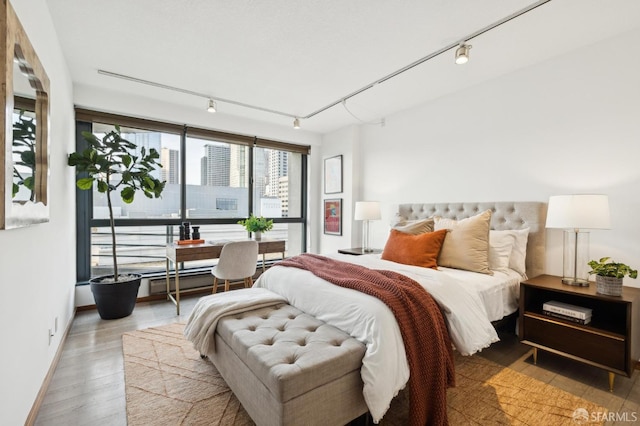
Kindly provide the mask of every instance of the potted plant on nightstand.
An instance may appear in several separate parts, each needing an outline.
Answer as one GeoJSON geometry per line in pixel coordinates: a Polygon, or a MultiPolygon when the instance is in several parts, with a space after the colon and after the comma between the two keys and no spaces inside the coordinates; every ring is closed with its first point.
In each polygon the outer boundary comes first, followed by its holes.
{"type": "Polygon", "coordinates": [[[622,292],[622,286],[623,278],[628,275],[631,278],[636,279],[638,274],[637,270],[631,269],[628,265],[611,261],[609,257],[604,257],[597,261],[593,260],[588,263],[592,270],[588,273],[591,275],[595,274],[596,276],[597,293],[613,296],[621,296],[622,292]]]}
{"type": "Polygon", "coordinates": [[[81,132],[84,139],[89,145],[84,151],[71,153],[68,158],[68,166],[76,166],[76,174],[82,175],[77,181],[77,188],[84,190],[91,190],[95,183],[99,192],[106,193],[110,223],[114,274],[92,278],[90,284],[99,314],[104,319],[115,319],[129,316],[134,308],[142,276],[138,274],[119,274],[116,253],[116,238],[112,200],[112,193],[118,189],[122,200],[128,204],[133,203],[135,192],[140,191],[149,198],[159,198],[166,183],[155,178],[151,173],[158,167],[163,167],[157,161],[160,157],[158,151],[152,148],[147,153],[146,149],[122,138],[120,128],[117,124],[114,130],[109,132],[101,138],[89,132],[81,132]]]}
{"type": "Polygon", "coordinates": [[[248,232],[253,232],[255,240],[260,240],[262,232],[266,232],[272,229],[273,225],[273,220],[268,220],[261,216],[257,217],[251,214],[249,218],[237,222],[238,224],[243,225],[248,232]]]}

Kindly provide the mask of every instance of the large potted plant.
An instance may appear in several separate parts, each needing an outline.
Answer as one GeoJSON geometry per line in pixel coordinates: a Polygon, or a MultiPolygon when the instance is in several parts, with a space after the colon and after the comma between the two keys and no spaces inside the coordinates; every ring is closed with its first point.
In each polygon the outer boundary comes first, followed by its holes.
{"type": "Polygon", "coordinates": [[[104,319],[114,319],[129,316],[134,308],[141,279],[141,274],[119,274],[116,251],[116,238],[112,200],[113,192],[119,191],[119,195],[125,203],[133,203],[135,192],[140,191],[149,198],[159,198],[166,184],[153,176],[152,172],[163,165],[158,163],[159,153],[153,147],[149,151],[123,138],[119,126],[100,138],[90,132],[82,132],[83,138],[89,146],[80,152],[71,153],[68,158],[68,165],[76,167],[76,173],[80,176],[77,182],[77,188],[84,190],[90,190],[96,185],[98,192],[106,194],[108,208],[112,242],[113,274],[90,279],[90,285],[99,314],[104,319]]]}
{"type": "Polygon", "coordinates": [[[261,216],[257,217],[252,214],[247,219],[241,220],[236,223],[244,226],[246,230],[253,233],[255,240],[261,240],[262,233],[271,230],[273,226],[273,220],[268,220],[261,216]]]}
{"type": "Polygon", "coordinates": [[[608,257],[604,257],[597,261],[593,260],[587,263],[592,269],[589,273],[590,275],[595,274],[596,276],[597,293],[614,296],[621,296],[623,279],[627,275],[631,278],[636,279],[638,272],[627,265],[622,263],[616,263],[608,257]]]}

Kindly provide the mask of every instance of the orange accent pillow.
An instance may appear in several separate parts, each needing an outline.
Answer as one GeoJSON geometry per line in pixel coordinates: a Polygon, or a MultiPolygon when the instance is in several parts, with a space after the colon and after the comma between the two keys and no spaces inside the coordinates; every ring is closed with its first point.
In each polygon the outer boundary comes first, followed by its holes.
{"type": "Polygon", "coordinates": [[[446,229],[414,235],[405,233],[392,229],[383,251],[382,255],[382,259],[404,264],[437,269],[437,259],[444,241],[447,233],[446,229]]]}

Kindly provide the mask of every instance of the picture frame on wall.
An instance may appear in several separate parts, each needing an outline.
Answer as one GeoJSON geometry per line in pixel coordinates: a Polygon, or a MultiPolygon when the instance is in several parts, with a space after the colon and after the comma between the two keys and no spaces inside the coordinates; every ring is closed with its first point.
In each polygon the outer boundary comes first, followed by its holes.
{"type": "Polygon", "coordinates": [[[342,191],[342,155],[338,155],[336,156],[324,159],[324,194],[341,193],[342,191]]]}
{"type": "Polygon", "coordinates": [[[342,199],[324,199],[324,234],[331,235],[342,235],[342,199]]]}

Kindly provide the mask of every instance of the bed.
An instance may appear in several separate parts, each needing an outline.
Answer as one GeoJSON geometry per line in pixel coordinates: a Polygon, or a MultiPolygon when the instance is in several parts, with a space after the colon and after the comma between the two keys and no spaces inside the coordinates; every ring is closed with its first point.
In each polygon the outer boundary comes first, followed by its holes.
{"type": "MultiPolygon", "coordinates": [[[[440,318],[444,334],[427,344],[458,350],[462,355],[472,355],[499,340],[493,323],[516,312],[519,283],[528,276],[533,277],[544,273],[544,258],[546,205],[536,202],[485,202],[481,203],[448,203],[402,204],[398,206],[383,254],[358,256],[334,254],[322,258],[335,267],[322,275],[331,282],[341,264],[350,271],[386,271],[418,282],[435,300],[432,307],[440,318]],[[394,255],[408,250],[403,241],[441,239],[432,263],[437,269],[406,263],[394,255]]],[[[304,418],[305,413],[319,412],[337,403],[328,399],[335,391],[326,390],[331,386],[339,386],[342,400],[359,400],[358,409],[348,415],[357,415],[367,410],[377,424],[389,409],[392,399],[410,383],[409,360],[419,347],[424,348],[422,338],[417,346],[405,347],[399,323],[387,304],[360,291],[335,285],[306,270],[292,266],[302,258],[319,260],[317,255],[302,255],[283,261],[263,273],[252,289],[246,289],[252,298],[262,292],[274,303],[284,303],[364,346],[358,381],[347,388],[335,381],[313,390],[326,398],[314,396],[303,404],[297,404],[290,418],[304,418]]],[[[259,419],[266,405],[282,419],[272,424],[285,424],[291,401],[273,399],[273,390],[263,386],[258,376],[267,369],[273,375],[269,360],[277,357],[277,368],[293,365],[297,375],[314,370],[314,364],[298,370],[293,363],[310,337],[287,338],[289,323],[286,317],[274,325],[269,325],[271,315],[260,312],[238,292],[230,294],[209,296],[197,303],[186,327],[206,319],[207,324],[192,334],[224,344],[224,327],[239,327],[225,339],[231,346],[243,339],[242,347],[223,353],[208,349],[188,336],[203,355],[208,355],[228,382],[243,373],[248,379],[229,384],[245,406],[257,401],[252,417],[259,419]],[[201,315],[199,321],[192,321],[195,313],[204,309],[207,304],[218,304],[223,296],[245,305],[235,317],[222,318],[219,310],[213,315],[201,315]],[[231,325],[216,329],[209,316],[219,318],[231,325]],[[275,350],[273,338],[288,346],[284,352],[275,350]]],[[[446,423],[446,382],[438,382],[445,399],[444,423],[446,423]]],[[[439,368],[417,370],[434,376],[443,372],[439,368]]],[[[328,347],[335,345],[329,340],[328,347]]]]}
{"type": "MultiPolygon", "coordinates": [[[[524,270],[519,272],[508,269],[486,274],[451,268],[430,269],[383,260],[380,255],[351,256],[335,254],[330,257],[376,269],[394,270],[417,281],[433,295],[443,311],[455,349],[464,355],[471,355],[499,340],[492,323],[517,310],[518,285],[522,279],[544,273],[544,253],[546,205],[538,202],[480,202],[476,203],[438,203],[400,204],[393,224],[415,223],[434,216],[459,221],[477,216],[487,210],[491,211],[490,226],[491,231],[522,231],[527,235],[523,256],[524,270]]],[[[379,421],[387,410],[391,401],[407,384],[409,373],[404,346],[392,313],[377,299],[352,290],[337,287],[303,270],[274,266],[257,281],[256,287],[265,288],[284,297],[289,304],[312,316],[345,332],[367,345],[361,373],[364,384],[363,395],[374,421],[379,421]]]]}

